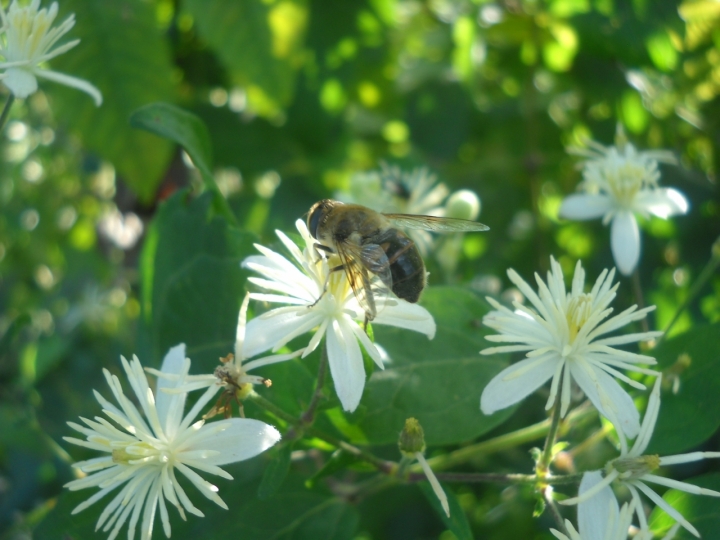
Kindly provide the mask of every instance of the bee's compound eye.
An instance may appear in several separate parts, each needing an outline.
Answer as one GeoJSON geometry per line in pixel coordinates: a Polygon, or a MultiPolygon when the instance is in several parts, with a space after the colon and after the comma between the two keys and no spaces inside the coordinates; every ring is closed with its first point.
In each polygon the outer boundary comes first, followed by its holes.
{"type": "Polygon", "coordinates": [[[310,233],[312,237],[317,239],[317,229],[319,225],[321,218],[324,213],[324,206],[320,203],[316,203],[312,209],[307,221],[307,225],[310,233]]]}

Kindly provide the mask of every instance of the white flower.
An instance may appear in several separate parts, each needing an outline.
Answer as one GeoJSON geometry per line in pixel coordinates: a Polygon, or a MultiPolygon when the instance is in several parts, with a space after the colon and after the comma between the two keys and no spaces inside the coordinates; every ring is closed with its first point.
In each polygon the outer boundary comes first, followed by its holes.
{"type": "Polygon", "coordinates": [[[637,151],[630,143],[623,141],[616,146],[606,147],[590,140],[589,149],[573,151],[588,158],[583,164],[583,181],[580,186],[583,193],[573,194],[564,199],[559,211],[561,217],[574,220],[588,220],[602,217],[604,225],[611,224],[611,249],[618,269],[625,275],[631,274],[637,265],[640,255],[640,235],[635,214],[646,216],[652,214],[665,219],[673,215],[684,214],[688,211],[688,202],[678,190],[658,187],[659,173],[658,162],[676,163],[671,153],[664,151],[637,151]]]}
{"type": "MultiPolygon", "coordinates": [[[[225,358],[221,358],[222,363],[215,370],[213,374],[193,375],[183,376],[185,384],[174,388],[173,392],[188,392],[216,385],[223,387],[226,395],[220,398],[223,406],[217,406],[205,417],[212,417],[214,413],[229,412],[229,402],[228,397],[233,397],[240,402],[248,396],[253,390],[253,385],[262,384],[268,387],[272,384],[270,380],[256,375],[249,375],[248,372],[259,367],[284,361],[300,356],[305,351],[302,349],[292,353],[264,357],[242,364],[245,359],[243,347],[245,341],[247,321],[247,311],[250,297],[248,293],[244,299],[239,313],[234,353],[225,358]]],[[[146,368],[148,372],[165,379],[176,381],[180,377],[177,375],[168,375],[154,369],[146,368]]]]}
{"type": "MultiPolygon", "coordinates": [[[[715,491],[652,474],[658,467],[696,461],[708,458],[720,458],[720,452],[698,452],[662,457],[655,455],[643,455],[652,437],[660,406],[661,377],[657,377],[648,404],[642,426],[638,436],[630,450],[623,436],[619,433],[621,445],[621,456],[607,463],[605,470],[605,477],[590,489],[580,492],[578,497],[561,501],[561,504],[573,504],[589,500],[616,480],[627,487],[633,498],[641,530],[645,531],[649,530],[641,499],[640,492],[644,493],[651,501],[661,508],[679,524],[697,537],[700,536],[697,530],[675,509],[648,486],[646,482],[652,483],[694,494],[706,495],[720,497],[720,492],[715,491]]],[[[595,471],[599,475],[601,471],[595,471]]]]}
{"type": "MultiPolygon", "coordinates": [[[[633,513],[636,503],[635,499],[620,508],[612,490],[607,485],[599,490],[595,496],[580,504],[578,508],[578,521],[579,529],[575,529],[569,520],[565,521],[569,536],[551,528],[552,534],[560,540],[628,540],[628,531],[632,522],[633,513]]],[[[581,494],[594,487],[602,481],[602,474],[598,471],[584,473],[579,490],[581,494]]]]}
{"type": "Polygon", "coordinates": [[[653,358],[620,350],[613,346],[651,339],[663,333],[659,332],[634,333],[613,337],[600,337],[631,322],[643,319],[654,306],[638,310],[636,305],[608,319],[613,310],[608,307],[614,298],[618,284],[612,285],[614,270],[602,272],[589,293],[583,293],[585,273],[579,261],[576,266],[571,290],[567,293],[560,265],[551,257],[551,270],[548,274],[547,284],[535,275],[539,290],[539,295],[511,268],[507,275],[531,303],[531,308],[516,302],[514,313],[491,298],[486,298],[496,310],[485,315],[483,323],[500,334],[485,337],[490,341],[515,344],[484,349],[481,354],[525,351],[527,358],[508,367],[490,381],[481,395],[481,409],[486,415],[519,402],[551,378],[552,382],[546,408],[551,408],[560,394],[561,416],[566,415],[570,403],[572,378],[597,409],[628,437],[634,437],[639,431],[639,415],[630,396],[613,377],[642,390],[645,386],[627,377],[619,369],[654,375],[658,372],[637,366],[657,363],[653,358]]]}
{"type": "Polygon", "coordinates": [[[34,0],[26,7],[19,7],[17,0],[13,0],[7,12],[0,6],[0,15],[3,24],[4,40],[0,42],[0,53],[5,61],[0,63],[0,69],[6,70],[0,77],[5,86],[18,98],[25,98],[37,91],[37,77],[44,78],[83,91],[90,95],[98,106],[102,103],[102,96],[98,89],[84,80],[41,67],[44,63],[76,46],[81,41],[76,39],[55,47],[59,39],[74,26],[75,20],[72,14],[56,27],[51,28],[58,11],[58,2],[53,2],[49,9],[39,9],[40,0],[34,0]]]}
{"type": "Polygon", "coordinates": [[[158,380],[158,390],[153,394],[137,356],[130,362],[122,358],[123,367],[140,409],[124,393],[119,379],[104,369],[104,374],[118,405],[112,404],[95,391],[95,396],[112,422],[98,416],[93,420],[81,418],[83,425],[70,422],[71,427],[85,436],[87,440],[65,437],[67,442],[102,452],[103,456],[76,463],[74,467],[89,475],[70,482],[64,486],[73,491],[97,486],[100,490],[73,510],[73,514],[80,512],[122,485],[120,490],[100,515],[96,527],[110,532],[109,540],[116,537],[124,524],[128,521],[128,540],[133,540],[136,526],[142,514],[141,539],[151,539],[155,516],[158,509],[166,537],[170,537],[171,531],[166,501],[175,506],[183,520],[187,511],[202,518],[202,512],[193,505],[176,478],[176,471],[180,473],[207,498],[227,510],[226,504],[217,494],[218,488],[205,480],[193,469],[228,479],[233,478],[218,466],[251,458],[278,442],[280,435],[276,429],[258,420],[234,419],[205,424],[194,419],[217,391],[217,387],[209,387],[187,414],[183,416],[186,393],[162,392],[183,384],[190,367],[190,360],[185,358],[185,345],[178,345],[168,352],[163,362],[161,373],[176,376],[174,380],[162,378],[158,380]]]}
{"type": "MultiPolygon", "coordinates": [[[[401,213],[436,216],[441,217],[445,215],[445,209],[442,205],[450,192],[444,183],[437,183],[437,177],[424,167],[417,168],[410,172],[403,171],[398,167],[383,163],[380,171],[373,171],[355,174],[351,179],[349,192],[335,194],[338,200],[348,203],[359,204],[380,212],[401,213]]],[[[426,255],[432,247],[433,239],[429,232],[422,230],[409,230],[408,234],[415,243],[422,254],[426,255]]]]}
{"type": "MultiPolygon", "coordinates": [[[[275,308],[248,322],[244,350],[246,355],[253,356],[269,349],[275,352],[293,339],[314,329],[314,333],[303,353],[303,358],[314,351],[325,335],[330,369],[338,396],[345,410],[354,411],[359,404],[365,384],[365,371],[359,342],[379,367],[383,367],[382,354],[370,340],[359,322],[364,320],[365,314],[354,295],[344,271],[334,271],[328,275],[330,266],[323,254],[318,254],[314,247],[315,242],[302,220],[297,220],[296,226],[306,244],[302,251],[281,231],[275,231],[296,262],[297,266],[281,255],[260,245],[255,246],[263,255],[248,257],[242,265],[260,274],[262,278],[250,277],[249,281],[270,292],[250,294],[253,299],[274,303],[292,304],[286,307],[275,308]]],[[[377,295],[375,301],[379,312],[372,323],[395,326],[424,333],[430,338],[434,337],[436,326],[431,314],[421,306],[397,299],[377,295]]]]}

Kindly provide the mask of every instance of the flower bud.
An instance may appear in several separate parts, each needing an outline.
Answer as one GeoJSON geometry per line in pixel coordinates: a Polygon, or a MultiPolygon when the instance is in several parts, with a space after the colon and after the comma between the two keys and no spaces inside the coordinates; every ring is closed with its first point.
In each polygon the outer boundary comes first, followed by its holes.
{"type": "Polygon", "coordinates": [[[446,203],[446,216],[459,219],[474,220],[479,216],[481,208],[481,202],[477,195],[471,190],[464,189],[455,192],[449,197],[446,203]]]}
{"type": "Polygon", "coordinates": [[[620,473],[620,478],[625,479],[639,478],[656,470],[660,465],[660,459],[658,455],[642,455],[644,456],[634,457],[619,458],[612,461],[608,466],[610,466],[620,473]]]}
{"type": "Polygon", "coordinates": [[[408,457],[414,458],[416,453],[422,453],[425,449],[424,433],[422,428],[417,419],[413,418],[407,418],[403,429],[400,434],[398,443],[401,453],[408,457]]]}

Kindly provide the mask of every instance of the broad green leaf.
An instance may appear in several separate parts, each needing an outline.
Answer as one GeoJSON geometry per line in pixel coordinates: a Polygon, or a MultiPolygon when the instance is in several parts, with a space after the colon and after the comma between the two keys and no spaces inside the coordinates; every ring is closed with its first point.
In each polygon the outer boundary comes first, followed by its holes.
{"type": "Polygon", "coordinates": [[[211,209],[212,193],[206,193],[192,200],[187,192],[178,192],[162,204],[152,225],[145,248],[141,267],[143,320],[149,333],[149,358],[143,361],[147,364],[157,364],[171,346],[183,342],[188,346],[187,354],[195,362],[193,370],[210,372],[217,364],[218,358],[231,351],[234,343],[239,308],[244,292],[246,273],[240,266],[241,261],[254,250],[252,236],[228,225],[226,221],[214,215],[211,209]]]}
{"type": "Polygon", "coordinates": [[[51,83],[44,84],[43,88],[53,97],[53,108],[59,118],[79,134],[85,147],[113,163],[121,178],[145,201],[151,200],[171,157],[172,145],[166,141],[131,128],[128,121],[131,113],[144,104],[160,100],[170,101],[175,97],[170,53],[156,22],[153,4],[140,0],[66,0],[61,3],[61,19],[74,11],[78,22],[69,35],[82,40],[80,44],[66,53],[52,60],[52,69],[88,80],[99,88],[103,95],[103,105],[98,109],[86,94],[51,83]]]}
{"type": "Polygon", "coordinates": [[[257,494],[259,499],[264,500],[269,498],[276,494],[287,476],[290,469],[291,460],[291,456],[293,448],[293,443],[291,442],[281,446],[275,453],[274,459],[266,466],[257,494]]]}
{"type": "Polygon", "coordinates": [[[247,0],[240,2],[233,0],[185,0],[184,6],[193,16],[197,24],[199,34],[209,43],[220,59],[240,83],[248,87],[250,100],[263,112],[271,113],[274,107],[287,105],[292,97],[296,70],[303,62],[302,46],[307,19],[307,8],[303,2],[295,0],[283,0],[276,2],[264,2],[260,0],[247,0]]]}
{"type": "Polygon", "coordinates": [[[426,497],[437,514],[443,521],[445,525],[455,536],[459,540],[473,540],[474,538],[470,525],[464,512],[453,492],[444,485],[443,488],[448,500],[450,511],[450,517],[447,516],[437,496],[434,492],[429,482],[422,482],[418,484],[426,497]]]}
{"type": "Polygon", "coordinates": [[[720,347],[720,323],[706,326],[698,326],[685,333],[661,343],[651,354],[657,359],[664,373],[662,399],[658,420],[647,453],[665,455],[679,453],[694,447],[706,440],[715,432],[720,424],[720,401],[717,394],[720,387],[720,365],[718,358],[720,347]],[[671,387],[677,383],[677,394],[671,387]]]}
{"type": "Polygon", "coordinates": [[[501,423],[512,413],[512,408],[489,417],[480,412],[479,402],[482,389],[507,363],[506,355],[482,356],[478,352],[487,346],[484,336],[489,332],[481,326],[482,317],[489,309],[489,305],[468,289],[456,287],[432,287],[425,291],[421,303],[435,317],[437,332],[434,340],[428,341],[425,336],[410,331],[374,325],[376,342],[386,349],[391,359],[385,370],[376,370],[368,381],[362,403],[367,409],[358,422],[369,442],[373,444],[386,444],[395,443],[406,418],[416,417],[423,427],[427,445],[453,444],[476,438],[501,423]]]}
{"type": "Polygon", "coordinates": [[[199,117],[172,104],[159,102],[144,106],[135,111],[130,118],[130,123],[134,127],[146,130],[179,144],[185,149],[192,160],[204,176],[212,177],[212,151],[209,134],[205,125],[199,117]]]}
{"type": "MultiPolygon", "coordinates": [[[[682,491],[671,489],[666,492],[663,497],[668,503],[682,514],[700,533],[701,538],[708,539],[720,538],[720,513],[718,513],[718,498],[692,494],[682,491]]],[[[676,521],[656,506],[649,517],[649,526],[658,538],[662,537],[676,521]]],[[[714,473],[683,480],[691,484],[715,491],[720,491],[720,474],[714,473]]],[[[673,538],[677,540],[686,540],[692,539],[696,537],[681,527],[678,532],[673,538]]]]}

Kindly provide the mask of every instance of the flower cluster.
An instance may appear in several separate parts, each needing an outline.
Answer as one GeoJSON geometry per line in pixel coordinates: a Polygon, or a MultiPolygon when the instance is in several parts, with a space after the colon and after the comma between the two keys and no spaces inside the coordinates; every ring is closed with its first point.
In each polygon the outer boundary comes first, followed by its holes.
{"type": "Polygon", "coordinates": [[[258,420],[239,418],[210,423],[194,420],[216,392],[218,387],[210,386],[189,411],[184,414],[187,392],[172,392],[185,383],[190,367],[190,360],[185,357],[185,346],[181,344],[171,349],[165,357],[160,372],[168,377],[159,378],[156,392],[152,391],[139,360],[135,356],[130,362],[122,357],[122,365],[140,409],[125,394],[119,379],[105,370],[105,377],[117,404],[112,403],[95,391],[95,396],[108,418],[80,419],[83,425],[70,422],[69,426],[85,436],[85,440],[65,436],[66,441],[105,454],[73,465],[86,476],[70,481],[65,487],[73,491],[89,488],[100,488],[97,492],[73,510],[73,514],[82,511],[115,490],[121,488],[99,517],[96,528],[110,533],[109,540],[115,538],[124,524],[128,523],[128,538],[132,539],[139,520],[142,540],[150,540],[158,509],[165,535],[170,538],[171,532],[167,504],[173,505],[184,520],[186,512],[202,517],[202,513],[191,501],[177,480],[176,473],[181,474],[205,497],[227,510],[227,506],[217,494],[218,488],[201,477],[197,471],[233,480],[220,466],[251,458],[277,443],[281,436],[276,429],[258,420]]]}
{"type": "Polygon", "coordinates": [[[44,63],[66,52],[79,44],[81,40],[77,39],[58,45],[58,41],[75,25],[74,15],[70,15],[56,27],[52,26],[58,12],[58,2],[53,2],[49,8],[40,9],[40,0],[32,0],[28,6],[22,7],[18,4],[17,0],[13,0],[7,12],[0,4],[0,15],[3,25],[0,31],[0,55],[5,60],[0,63],[0,69],[6,70],[0,76],[1,81],[17,98],[25,98],[36,92],[38,87],[37,78],[42,78],[81,90],[91,96],[98,107],[102,102],[102,96],[99,90],[87,81],[45,68],[44,63]]]}
{"type": "MultiPolygon", "coordinates": [[[[383,351],[369,339],[362,325],[366,314],[354,293],[344,271],[330,271],[340,263],[334,255],[329,261],[324,252],[315,249],[315,241],[302,220],[297,220],[296,226],[304,245],[302,249],[280,231],[275,232],[296,263],[263,246],[255,245],[261,255],[248,257],[242,265],[262,276],[249,278],[250,282],[268,292],[252,293],[250,298],[271,303],[281,303],[290,305],[272,309],[248,322],[248,334],[244,346],[246,355],[252,356],[268,350],[277,351],[295,338],[314,329],[314,333],[304,350],[303,357],[314,351],[325,336],[329,364],[337,394],[345,411],[355,411],[362,396],[366,376],[360,345],[380,368],[384,368],[383,351]]],[[[437,330],[432,316],[421,306],[378,294],[375,298],[378,313],[372,324],[388,325],[421,332],[432,338],[437,330]]]]}
{"type": "Polygon", "coordinates": [[[631,397],[617,382],[616,378],[636,388],[645,389],[643,385],[623,374],[619,368],[652,376],[659,373],[641,366],[657,363],[650,357],[621,350],[614,346],[657,338],[662,332],[647,332],[611,337],[605,335],[643,317],[655,307],[640,309],[634,306],[612,317],[610,305],[615,297],[618,284],[613,285],[614,270],[602,272],[589,293],[584,292],[585,273],[579,261],[576,266],[571,288],[567,292],[560,264],[551,257],[551,269],[545,282],[536,274],[538,294],[511,268],[507,275],[529,301],[532,307],[525,306],[516,301],[514,312],[491,298],[487,299],[495,309],[485,316],[484,324],[500,333],[486,337],[490,341],[510,344],[484,349],[481,354],[493,354],[503,352],[526,352],[526,359],[512,365],[496,376],[485,388],[481,397],[481,409],[487,415],[518,402],[544,384],[550,378],[552,382],[546,408],[551,408],[559,397],[562,417],[567,413],[570,404],[572,380],[577,384],[600,412],[628,437],[635,437],[640,430],[639,415],[631,397]]]}
{"type": "Polygon", "coordinates": [[[665,219],[676,214],[685,214],[688,210],[688,202],[680,192],[674,189],[658,187],[660,177],[659,163],[676,163],[674,156],[668,151],[639,151],[620,134],[616,146],[605,147],[593,141],[588,142],[588,149],[573,149],[572,152],[587,158],[582,164],[583,180],[580,186],[581,193],[569,195],[562,203],[559,213],[561,217],[574,220],[588,220],[602,217],[603,224],[611,226],[611,248],[616,265],[622,274],[629,275],[635,270],[640,257],[641,243],[636,214],[646,217],[653,215],[665,219]]]}

